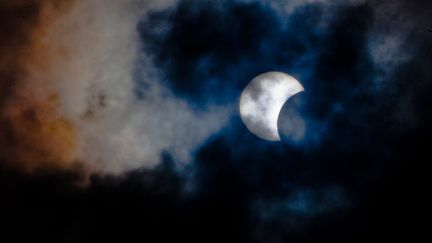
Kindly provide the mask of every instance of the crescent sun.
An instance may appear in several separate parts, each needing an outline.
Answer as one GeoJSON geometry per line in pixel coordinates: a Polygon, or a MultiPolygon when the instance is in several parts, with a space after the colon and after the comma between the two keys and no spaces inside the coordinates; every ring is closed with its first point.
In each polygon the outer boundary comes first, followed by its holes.
{"type": "Polygon", "coordinates": [[[279,114],[285,102],[291,97],[300,92],[304,91],[304,87],[293,77],[285,73],[273,71],[261,74],[257,76],[246,86],[241,95],[239,108],[242,121],[251,132],[261,138],[271,141],[280,141],[281,139],[278,130],[278,120],[279,114]]]}

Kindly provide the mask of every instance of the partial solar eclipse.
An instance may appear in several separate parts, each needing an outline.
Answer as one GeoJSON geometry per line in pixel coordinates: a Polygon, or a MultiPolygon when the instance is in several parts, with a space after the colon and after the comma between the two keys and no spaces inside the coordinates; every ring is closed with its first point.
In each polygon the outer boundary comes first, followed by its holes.
{"type": "Polygon", "coordinates": [[[300,83],[300,82],[291,76],[281,72],[272,71],[258,75],[249,83],[243,91],[240,98],[240,106],[239,106],[241,118],[248,129],[257,136],[263,139],[271,141],[280,141],[281,139],[278,130],[278,117],[285,102],[297,93],[304,91],[304,87],[300,83]]]}

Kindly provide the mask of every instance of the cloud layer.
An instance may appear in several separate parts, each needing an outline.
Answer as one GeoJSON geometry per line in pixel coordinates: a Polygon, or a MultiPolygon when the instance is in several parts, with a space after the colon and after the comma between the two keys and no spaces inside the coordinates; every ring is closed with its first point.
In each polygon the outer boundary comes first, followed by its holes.
{"type": "MultiPolygon", "coordinates": [[[[140,45],[135,27],[140,17],[147,12],[167,5],[157,1],[142,3],[131,1],[74,1],[62,14],[54,3],[40,3],[42,10],[38,16],[44,24],[37,24],[29,48],[35,60],[23,59],[22,66],[26,70],[17,93],[31,93],[39,102],[52,103],[49,111],[41,110],[29,102],[16,97],[10,106],[16,107],[18,102],[28,102],[29,109],[36,109],[38,113],[49,113],[53,123],[50,127],[53,136],[58,136],[61,141],[53,140],[47,145],[42,139],[40,146],[48,146],[53,150],[65,143],[64,147],[58,156],[52,159],[53,163],[65,163],[70,164],[83,163],[88,169],[113,173],[122,172],[140,167],[151,167],[159,163],[161,152],[166,151],[172,153],[178,162],[184,163],[189,161],[195,148],[223,125],[228,117],[228,110],[222,107],[208,106],[206,111],[196,111],[183,100],[175,97],[165,88],[156,75],[157,71],[145,53],[140,53],[140,45]],[[135,80],[140,80],[141,86],[137,89],[135,80]],[[144,96],[139,99],[136,95],[137,90],[144,96]],[[40,59],[48,61],[40,64],[40,59]],[[68,140],[64,141],[66,135],[68,140]]],[[[44,158],[35,159],[35,155],[28,155],[33,160],[41,160],[27,163],[37,167],[44,164],[44,158]]],[[[48,122],[44,115],[40,115],[42,126],[48,122]]],[[[12,121],[19,131],[24,126],[12,121]]],[[[44,134],[36,134],[34,139],[38,140],[44,134]]],[[[24,150],[16,153],[28,153],[24,150]]],[[[29,135],[35,132],[28,130],[29,135]]]]}

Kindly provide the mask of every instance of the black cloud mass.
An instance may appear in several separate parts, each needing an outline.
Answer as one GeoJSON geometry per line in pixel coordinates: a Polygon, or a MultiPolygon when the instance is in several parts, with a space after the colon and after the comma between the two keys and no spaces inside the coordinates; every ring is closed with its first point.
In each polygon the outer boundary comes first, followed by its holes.
{"type": "MultiPolygon", "coordinates": [[[[347,1],[311,1],[289,11],[282,8],[291,1],[188,1],[184,0],[169,8],[151,12],[137,24],[142,53],[148,54],[157,68],[161,79],[179,97],[187,101],[196,111],[205,110],[210,104],[225,105],[237,102],[241,91],[254,76],[263,72],[275,70],[286,72],[300,80],[306,89],[285,105],[282,113],[295,109],[305,124],[305,132],[297,139],[285,139],[280,143],[266,142],[256,137],[245,128],[238,115],[233,115],[227,125],[203,144],[194,155],[193,160],[181,173],[176,169],[175,160],[169,153],[162,154],[163,163],[155,169],[139,169],[121,177],[93,175],[87,188],[76,187],[74,183],[79,175],[48,173],[30,177],[4,169],[0,175],[0,213],[9,230],[2,233],[23,240],[43,239],[47,242],[98,242],[115,240],[121,242],[139,241],[152,242],[352,242],[404,240],[410,242],[418,241],[427,230],[421,219],[426,218],[427,204],[426,168],[430,158],[432,87],[432,32],[432,4],[428,1],[358,1],[354,4],[347,1]]],[[[138,97],[143,96],[144,82],[137,77],[135,89],[138,97]]]]}

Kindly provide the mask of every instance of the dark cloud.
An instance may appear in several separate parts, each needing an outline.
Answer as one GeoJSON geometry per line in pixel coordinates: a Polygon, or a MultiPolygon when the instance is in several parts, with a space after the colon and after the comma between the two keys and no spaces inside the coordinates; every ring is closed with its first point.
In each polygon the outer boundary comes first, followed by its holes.
{"type": "MultiPolygon", "coordinates": [[[[140,23],[139,28],[145,51],[151,54],[156,65],[161,68],[161,74],[177,94],[194,102],[235,101],[241,89],[252,77],[264,71],[281,70],[297,76],[304,84],[306,92],[299,95],[301,106],[296,108],[306,122],[305,141],[298,147],[289,144],[268,144],[250,135],[238,119],[234,118],[229,129],[203,147],[196,159],[198,185],[211,195],[223,194],[229,198],[233,190],[239,208],[262,205],[249,213],[261,227],[254,229],[262,242],[309,241],[315,239],[335,239],[342,242],[353,241],[350,234],[355,235],[359,241],[365,237],[363,230],[379,233],[373,220],[384,222],[388,225],[382,232],[397,226],[391,222],[400,214],[388,215],[398,207],[386,205],[392,202],[402,205],[411,196],[398,194],[397,190],[380,184],[388,179],[398,185],[399,168],[406,166],[415,154],[421,153],[426,137],[418,137],[415,131],[429,131],[423,112],[416,110],[425,108],[431,101],[420,93],[428,93],[419,86],[430,87],[430,72],[422,68],[432,62],[423,52],[429,48],[427,32],[408,28],[406,33],[394,30],[396,25],[415,26],[418,20],[426,21],[427,17],[412,17],[412,11],[419,6],[405,2],[383,3],[364,2],[329,5],[321,3],[303,5],[289,15],[285,15],[260,2],[204,2],[182,1],[177,8],[154,14],[140,23]],[[391,53],[375,53],[373,39],[384,42],[383,32],[403,43],[391,53]],[[293,194],[322,199],[316,203],[311,198],[297,203],[293,194]],[[387,192],[378,206],[373,204],[375,196],[382,190],[387,192]],[[395,69],[379,61],[385,55],[394,61],[395,69]],[[368,211],[380,210],[382,206],[386,216],[368,215],[368,211]],[[400,18],[394,19],[385,16],[386,9],[400,18]],[[328,188],[339,188],[338,201],[334,201],[335,192],[328,188]],[[339,214],[347,216],[347,226],[339,214]],[[261,215],[271,209],[264,221],[261,215]],[[378,189],[370,191],[366,189],[377,185],[378,189]],[[404,54],[410,58],[398,61],[404,54]],[[403,145],[410,140],[412,145],[403,145]],[[322,208],[321,214],[314,211],[322,208]],[[326,208],[329,203],[335,206],[326,208]]],[[[414,164],[419,165],[421,156],[416,156],[414,164]]]]}
{"type": "Polygon", "coordinates": [[[316,31],[302,31],[306,29],[316,29],[320,19],[320,9],[316,6],[307,7],[290,20],[280,16],[268,6],[260,2],[244,3],[233,1],[181,1],[176,9],[152,14],[140,23],[138,27],[145,50],[154,56],[154,63],[161,68],[161,74],[178,94],[199,102],[215,102],[232,101],[240,89],[246,85],[253,77],[261,72],[272,70],[289,71],[305,55],[314,47],[316,36],[316,31]]]}

